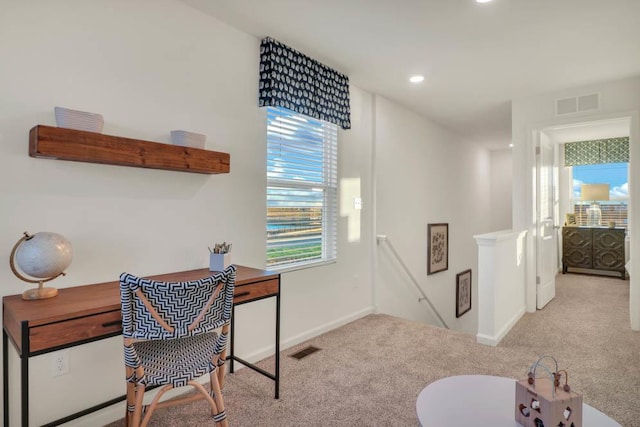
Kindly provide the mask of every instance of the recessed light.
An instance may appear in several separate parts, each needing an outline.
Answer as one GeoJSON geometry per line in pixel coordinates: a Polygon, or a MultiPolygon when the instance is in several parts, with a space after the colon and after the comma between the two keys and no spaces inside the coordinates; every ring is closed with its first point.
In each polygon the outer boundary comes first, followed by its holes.
{"type": "Polygon", "coordinates": [[[512,148],[514,145],[513,143],[510,143],[509,146],[510,147],[512,148]]]}
{"type": "Polygon", "coordinates": [[[424,80],[424,76],[420,75],[415,75],[410,77],[409,81],[413,83],[419,83],[423,81],[424,80]]]}
{"type": "Polygon", "coordinates": [[[476,0],[476,2],[481,3],[487,3],[493,0],[476,0]]]}

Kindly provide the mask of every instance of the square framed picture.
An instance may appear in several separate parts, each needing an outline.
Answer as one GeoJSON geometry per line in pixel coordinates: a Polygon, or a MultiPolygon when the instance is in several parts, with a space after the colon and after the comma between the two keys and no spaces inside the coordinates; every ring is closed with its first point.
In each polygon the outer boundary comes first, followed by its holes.
{"type": "Polygon", "coordinates": [[[573,213],[566,213],[565,216],[565,225],[568,226],[577,226],[577,222],[576,215],[573,213]]]}
{"type": "Polygon", "coordinates": [[[471,309],[472,301],[472,270],[468,269],[456,275],[456,318],[460,317],[471,309]]]}
{"type": "Polygon", "coordinates": [[[427,273],[428,275],[447,270],[448,268],[448,223],[439,223],[437,224],[428,224],[428,245],[427,268],[427,273]]]}

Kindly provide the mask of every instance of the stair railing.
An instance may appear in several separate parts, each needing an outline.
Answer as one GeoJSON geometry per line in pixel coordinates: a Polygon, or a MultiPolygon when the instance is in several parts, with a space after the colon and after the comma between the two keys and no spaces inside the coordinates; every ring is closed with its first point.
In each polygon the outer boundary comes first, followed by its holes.
{"type": "Polygon", "coordinates": [[[427,295],[419,285],[417,281],[412,274],[398,253],[393,245],[389,240],[386,235],[376,235],[378,246],[381,242],[385,242],[398,262],[402,267],[404,271],[411,280],[413,284],[422,296],[418,298],[418,302],[426,301],[431,309],[443,326],[444,328],[449,329],[448,325],[446,323],[427,295]]]}

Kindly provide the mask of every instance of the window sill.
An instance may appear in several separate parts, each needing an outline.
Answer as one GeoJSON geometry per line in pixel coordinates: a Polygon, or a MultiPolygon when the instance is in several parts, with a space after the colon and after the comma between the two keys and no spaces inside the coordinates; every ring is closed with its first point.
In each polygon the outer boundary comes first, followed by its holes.
{"type": "Polygon", "coordinates": [[[321,261],[316,262],[287,267],[280,267],[276,268],[268,267],[266,268],[271,271],[275,271],[281,273],[285,273],[302,270],[336,263],[338,261],[335,259],[331,260],[321,261]]]}

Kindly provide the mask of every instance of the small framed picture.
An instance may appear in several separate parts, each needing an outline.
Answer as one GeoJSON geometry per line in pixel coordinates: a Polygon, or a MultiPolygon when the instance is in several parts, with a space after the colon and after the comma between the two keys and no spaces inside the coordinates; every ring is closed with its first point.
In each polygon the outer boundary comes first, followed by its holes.
{"type": "Polygon", "coordinates": [[[568,226],[577,226],[577,224],[576,215],[573,213],[566,213],[565,216],[565,225],[568,226]]]}
{"type": "Polygon", "coordinates": [[[460,317],[471,309],[472,299],[472,270],[468,269],[456,275],[456,318],[460,317]]]}
{"type": "Polygon", "coordinates": [[[428,224],[428,245],[427,268],[427,273],[428,275],[447,270],[448,268],[448,223],[439,223],[437,224],[428,224]]]}

